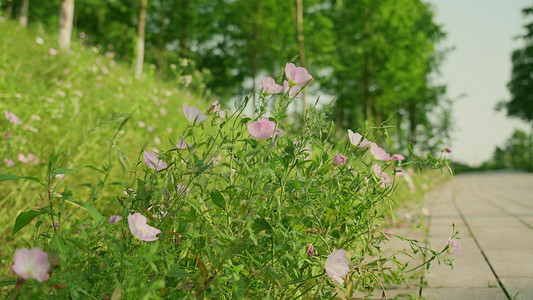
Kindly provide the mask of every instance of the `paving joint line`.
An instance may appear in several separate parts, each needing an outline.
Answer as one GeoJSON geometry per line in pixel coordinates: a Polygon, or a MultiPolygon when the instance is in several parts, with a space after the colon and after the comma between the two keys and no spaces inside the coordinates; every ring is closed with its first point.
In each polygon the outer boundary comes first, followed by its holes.
{"type": "Polygon", "coordinates": [[[470,235],[476,244],[482,255],[487,263],[489,267],[496,279],[500,287],[504,293],[507,299],[510,300],[512,299],[496,272],[485,253],[482,248],[479,242],[475,236],[472,230],[462,212],[459,208],[455,199],[454,197],[453,201],[455,208],[459,214],[470,234],[470,235]]]}
{"type": "Polygon", "coordinates": [[[485,196],[479,193],[475,192],[474,192],[476,195],[477,196],[485,202],[486,202],[490,205],[502,211],[506,214],[514,218],[529,229],[532,230],[533,230],[533,226],[521,219],[517,214],[511,213],[504,208],[490,200],[485,196]]]}

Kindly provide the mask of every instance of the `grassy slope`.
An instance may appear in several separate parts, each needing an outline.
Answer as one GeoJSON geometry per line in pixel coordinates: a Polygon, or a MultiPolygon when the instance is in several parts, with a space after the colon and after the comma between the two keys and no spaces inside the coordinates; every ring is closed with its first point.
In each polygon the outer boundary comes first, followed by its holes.
{"type": "MultiPolygon", "coordinates": [[[[12,135],[7,138],[0,137],[0,174],[6,173],[44,178],[46,171],[46,159],[54,149],[61,153],[59,167],[77,168],[76,172],[66,176],[64,180],[67,185],[97,182],[103,175],[92,169],[84,167],[90,165],[101,169],[105,163],[111,159],[115,165],[107,182],[122,181],[129,177],[118,164],[116,148],[110,148],[110,142],[123,118],[123,113],[129,113],[130,118],[118,136],[118,145],[130,160],[129,168],[138,161],[139,154],[143,148],[152,149],[158,146],[157,139],[161,141],[161,148],[168,148],[171,142],[176,142],[187,125],[181,109],[183,102],[205,108],[207,104],[202,103],[187,91],[178,90],[170,83],[158,83],[148,78],[139,80],[135,79],[130,68],[98,52],[97,48],[87,47],[77,40],[73,41],[72,50],[68,53],[59,51],[55,56],[50,53],[50,48],[57,48],[57,37],[36,28],[23,29],[13,22],[0,21],[0,115],[0,134],[8,132],[12,135]],[[34,153],[40,160],[35,164],[24,164],[16,158],[20,154],[34,153]],[[20,117],[22,125],[10,124],[3,115],[6,109],[20,117]],[[16,162],[15,167],[8,167],[3,161],[5,157],[16,162]],[[36,43],[37,38],[43,38],[44,44],[36,43]],[[142,128],[140,122],[146,124],[142,128]]],[[[0,181],[0,240],[4,246],[0,252],[0,257],[8,254],[15,241],[11,234],[15,218],[20,212],[45,205],[43,199],[47,191],[33,181],[0,181]]],[[[96,204],[101,207],[109,203],[109,197],[124,188],[118,185],[104,185],[96,204]]],[[[81,201],[85,201],[89,189],[79,186],[77,194],[81,201]]]]}

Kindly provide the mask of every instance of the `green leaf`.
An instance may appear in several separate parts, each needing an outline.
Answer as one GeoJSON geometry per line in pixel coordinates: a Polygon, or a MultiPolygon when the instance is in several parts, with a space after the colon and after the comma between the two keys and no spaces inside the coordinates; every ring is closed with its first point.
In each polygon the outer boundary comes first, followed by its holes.
{"type": "Polygon", "coordinates": [[[5,181],[17,179],[26,179],[34,181],[39,183],[44,186],[44,185],[38,178],[25,176],[20,176],[8,174],[1,174],[0,177],[0,182],[3,181],[5,181]]]}
{"type": "Polygon", "coordinates": [[[225,210],[225,200],[221,193],[215,189],[210,192],[211,199],[216,206],[225,210]]]}
{"type": "Polygon", "coordinates": [[[43,213],[35,210],[30,210],[26,212],[22,212],[17,216],[13,230],[13,235],[19,231],[32,221],[32,220],[40,214],[42,214],[43,213]]]}
{"type": "Polygon", "coordinates": [[[70,172],[74,172],[75,170],[70,169],[66,168],[60,168],[55,170],[51,173],[50,177],[53,178],[57,175],[60,174],[65,174],[70,172]]]}
{"type": "Polygon", "coordinates": [[[17,280],[8,280],[4,281],[0,281],[0,287],[10,286],[11,285],[15,285],[17,282],[17,280]]]}
{"type": "Polygon", "coordinates": [[[66,243],[64,239],[57,235],[55,235],[50,242],[49,246],[51,250],[55,253],[66,253],[68,248],[66,243]]]}
{"type": "Polygon", "coordinates": [[[91,204],[85,203],[80,202],[76,200],[70,199],[65,198],[65,201],[69,202],[82,207],[87,210],[93,219],[98,222],[103,219],[104,219],[103,215],[96,209],[96,207],[91,204]]]}
{"type": "Polygon", "coordinates": [[[175,268],[168,271],[167,276],[178,278],[183,278],[188,277],[191,275],[184,269],[179,268],[175,268]]]}
{"type": "Polygon", "coordinates": [[[104,219],[103,215],[96,209],[96,207],[90,204],[82,204],[83,207],[86,208],[89,213],[94,220],[98,222],[103,219],[104,219]]]}
{"type": "Polygon", "coordinates": [[[270,225],[266,220],[261,218],[258,218],[254,220],[253,227],[254,231],[257,233],[264,230],[266,232],[271,232],[272,230],[271,226],[270,225]]]}

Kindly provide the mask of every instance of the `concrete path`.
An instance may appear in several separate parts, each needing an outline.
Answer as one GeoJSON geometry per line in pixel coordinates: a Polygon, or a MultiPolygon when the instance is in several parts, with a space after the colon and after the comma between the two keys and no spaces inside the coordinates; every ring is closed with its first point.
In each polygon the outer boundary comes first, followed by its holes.
{"type": "Polygon", "coordinates": [[[429,240],[434,248],[439,248],[451,233],[451,224],[455,223],[456,227],[460,232],[462,247],[459,253],[451,256],[454,260],[453,272],[448,266],[433,264],[425,279],[429,285],[418,291],[427,299],[515,299],[533,299],[533,174],[503,173],[480,173],[468,175],[459,175],[436,190],[431,195],[431,216],[429,222],[429,240]]]}

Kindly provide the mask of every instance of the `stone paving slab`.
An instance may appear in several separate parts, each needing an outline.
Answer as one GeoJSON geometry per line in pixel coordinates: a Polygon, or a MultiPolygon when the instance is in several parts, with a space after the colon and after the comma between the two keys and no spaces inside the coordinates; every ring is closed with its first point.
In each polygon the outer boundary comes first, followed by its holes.
{"type": "Polygon", "coordinates": [[[517,295],[516,299],[522,299],[527,300],[533,299],[533,277],[505,277],[500,277],[500,278],[507,290],[511,297],[517,295]]]}
{"type": "Polygon", "coordinates": [[[507,298],[500,288],[476,287],[448,288],[423,288],[422,295],[428,300],[506,300],[507,298]]]}
{"type": "Polygon", "coordinates": [[[432,200],[429,239],[434,249],[450,232],[447,228],[454,222],[460,233],[462,247],[459,253],[449,257],[454,258],[454,271],[448,267],[433,264],[427,277],[428,287],[422,287],[422,295],[429,299],[509,299],[519,291],[517,299],[533,299],[533,174],[517,173],[482,173],[455,177],[440,190],[438,195],[434,195],[432,200]],[[504,287],[499,286],[498,279],[504,287]],[[505,294],[504,289],[508,293],[509,297],[505,294]]]}

